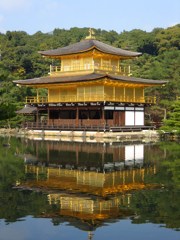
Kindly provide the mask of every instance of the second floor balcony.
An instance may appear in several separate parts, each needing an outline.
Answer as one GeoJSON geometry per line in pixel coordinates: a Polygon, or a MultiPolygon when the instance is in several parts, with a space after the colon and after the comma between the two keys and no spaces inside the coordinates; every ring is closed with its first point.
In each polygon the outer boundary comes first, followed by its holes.
{"type": "Polygon", "coordinates": [[[129,76],[133,75],[131,73],[130,67],[129,65],[125,66],[120,66],[105,64],[76,64],[78,65],[74,65],[58,66],[50,65],[50,70],[49,74],[52,75],[63,75],[67,73],[70,74],[78,74],[94,72],[101,73],[107,73],[119,75],[125,76],[129,76]]]}
{"type": "Polygon", "coordinates": [[[28,104],[39,104],[58,103],[67,103],[71,102],[75,103],[82,102],[105,102],[103,101],[112,102],[131,103],[136,103],[151,104],[155,104],[156,102],[156,97],[146,96],[148,97],[137,97],[123,96],[115,97],[109,96],[105,94],[104,95],[100,94],[95,94],[92,96],[87,96],[89,95],[83,96],[77,96],[73,95],[59,96],[58,98],[50,99],[47,97],[34,97],[36,96],[26,97],[26,98],[25,102],[28,104]]]}

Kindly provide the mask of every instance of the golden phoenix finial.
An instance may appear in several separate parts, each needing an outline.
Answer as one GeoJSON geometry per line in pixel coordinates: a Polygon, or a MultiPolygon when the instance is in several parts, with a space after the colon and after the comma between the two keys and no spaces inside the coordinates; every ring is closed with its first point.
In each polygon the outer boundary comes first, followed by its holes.
{"type": "Polygon", "coordinates": [[[95,35],[94,37],[95,33],[94,30],[90,28],[89,29],[89,36],[88,36],[84,39],[95,39],[95,35]]]}

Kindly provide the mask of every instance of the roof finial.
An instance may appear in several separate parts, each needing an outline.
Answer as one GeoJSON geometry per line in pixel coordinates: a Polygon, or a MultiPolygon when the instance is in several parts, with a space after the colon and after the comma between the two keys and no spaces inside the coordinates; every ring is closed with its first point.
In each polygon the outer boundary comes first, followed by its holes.
{"type": "Polygon", "coordinates": [[[95,39],[95,35],[94,37],[95,33],[94,30],[90,28],[89,29],[89,36],[88,36],[84,39],[95,39]]]}

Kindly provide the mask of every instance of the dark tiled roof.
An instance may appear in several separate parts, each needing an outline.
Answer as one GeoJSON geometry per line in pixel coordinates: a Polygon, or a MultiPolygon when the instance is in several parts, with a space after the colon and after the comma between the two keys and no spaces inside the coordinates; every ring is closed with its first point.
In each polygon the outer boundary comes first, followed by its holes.
{"type": "Polygon", "coordinates": [[[39,53],[45,56],[61,56],[71,54],[75,54],[79,53],[86,52],[94,48],[97,49],[102,52],[105,53],[121,56],[128,57],[135,57],[140,55],[142,54],[138,52],[134,52],[114,47],[94,39],[90,39],[88,40],[84,40],[74,44],[72,44],[68,46],[51,50],[43,51],[39,51],[39,53]]]}
{"type": "Polygon", "coordinates": [[[24,80],[19,80],[13,81],[14,83],[22,85],[28,85],[45,84],[49,84],[64,83],[77,82],[81,81],[85,81],[90,80],[88,81],[99,79],[104,77],[105,76],[101,74],[97,74],[93,73],[91,74],[85,75],[73,76],[69,76],[53,77],[49,77],[51,76],[37,78],[24,80]]]}
{"type": "Polygon", "coordinates": [[[50,76],[38,78],[23,80],[19,80],[13,81],[14,83],[22,85],[32,85],[51,84],[60,84],[77,82],[88,81],[96,80],[106,78],[113,80],[118,80],[122,82],[140,83],[156,85],[161,85],[166,83],[168,82],[164,80],[160,80],[144,79],[131,77],[125,76],[111,75],[105,74],[101,74],[93,73],[91,74],[75,76],[68,76],[50,77],[50,76]]]}
{"type": "Polygon", "coordinates": [[[167,83],[168,82],[164,80],[160,80],[146,79],[138,78],[126,76],[109,75],[108,75],[109,78],[116,80],[118,80],[130,82],[142,83],[153,84],[153,85],[155,84],[159,85],[167,83]]]}
{"type": "Polygon", "coordinates": [[[37,107],[32,107],[28,105],[24,105],[26,106],[20,110],[16,111],[17,114],[32,114],[37,112],[37,107]]]}

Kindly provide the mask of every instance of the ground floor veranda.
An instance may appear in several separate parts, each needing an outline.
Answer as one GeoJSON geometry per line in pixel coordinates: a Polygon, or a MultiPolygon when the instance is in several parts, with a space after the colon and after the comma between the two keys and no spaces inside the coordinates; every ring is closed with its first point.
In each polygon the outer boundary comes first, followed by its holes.
{"type": "Polygon", "coordinates": [[[23,127],[30,129],[43,129],[66,130],[81,130],[110,131],[120,131],[139,130],[153,128],[149,126],[145,126],[144,119],[144,105],[135,105],[131,104],[127,105],[115,104],[110,103],[106,105],[102,103],[98,103],[88,104],[83,103],[79,104],[63,104],[65,105],[57,104],[41,105],[37,105],[36,111],[33,115],[32,120],[27,122],[27,121],[23,123],[23,127]]]}

